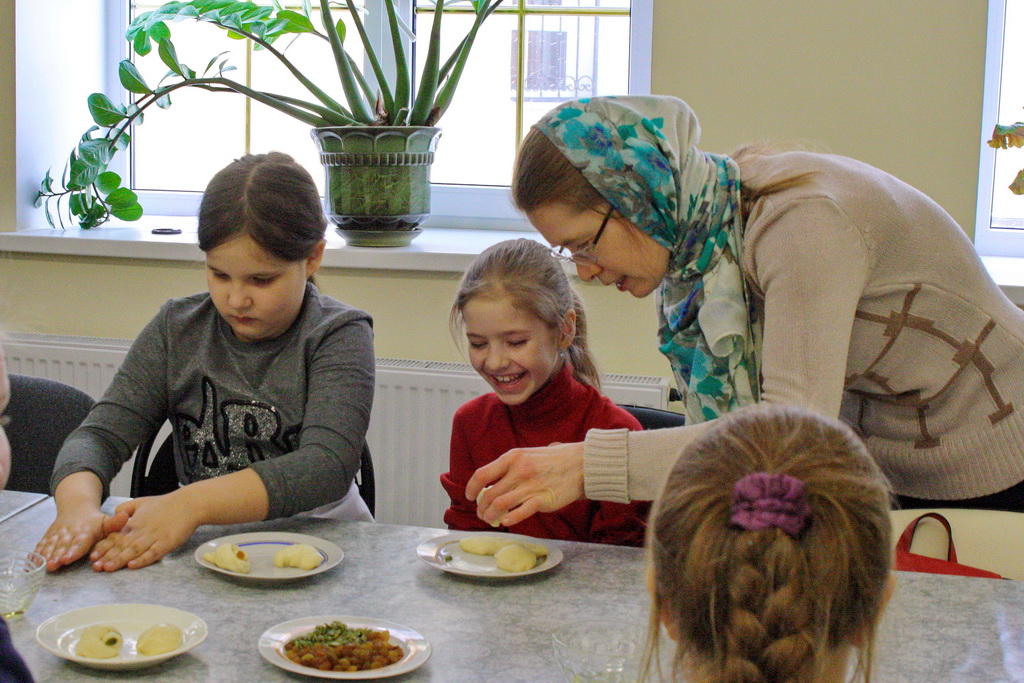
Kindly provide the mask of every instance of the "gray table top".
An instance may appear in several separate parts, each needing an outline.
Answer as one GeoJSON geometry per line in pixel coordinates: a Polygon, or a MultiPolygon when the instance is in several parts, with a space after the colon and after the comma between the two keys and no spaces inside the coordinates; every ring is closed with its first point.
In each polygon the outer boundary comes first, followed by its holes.
{"type": "MultiPolygon", "coordinates": [[[[561,565],[541,574],[500,581],[458,576],[429,567],[416,557],[416,546],[448,530],[367,523],[342,523],[293,518],[257,524],[200,528],[190,541],[155,565],[141,570],[95,573],[84,562],[48,576],[27,615],[10,623],[15,643],[39,681],[93,681],[142,677],[158,681],[240,681],[313,680],[275,668],[259,655],[256,644],[265,629],[291,619],[330,614],[356,615],[398,623],[419,631],[433,646],[431,659],[418,670],[390,680],[398,681],[561,682],[549,636],[558,625],[581,619],[612,619],[646,624],[649,601],[643,583],[642,549],[554,541],[565,555],[561,565]],[[181,608],[204,618],[210,630],[207,640],[188,653],[141,672],[103,672],[76,665],[46,652],[35,641],[35,628],[47,618],[82,606],[128,602],[153,603],[181,608]],[[198,566],[192,555],[200,544],[220,536],[254,530],[289,531],[317,536],[342,546],[346,557],[336,568],[305,579],[271,585],[242,582],[198,566]]],[[[873,679],[887,683],[1024,681],[1024,582],[948,577],[899,572],[896,592],[881,626],[873,679]]],[[[53,502],[48,499],[0,523],[0,546],[31,548],[54,518],[53,502]]]]}
{"type": "Polygon", "coordinates": [[[43,494],[37,493],[10,491],[3,491],[0,495],[0,523],[7,519],[12,517],[32,506],[40,503],[48,497],[43,494]]]}

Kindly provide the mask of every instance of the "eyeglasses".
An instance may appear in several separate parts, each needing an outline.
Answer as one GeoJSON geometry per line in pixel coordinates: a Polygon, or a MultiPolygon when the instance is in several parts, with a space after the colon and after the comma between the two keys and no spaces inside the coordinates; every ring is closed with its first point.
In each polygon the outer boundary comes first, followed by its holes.
{"type": "Polygon", "coordinates": [[[579,265],[596,265],[598,260],[594,250],[608,223],[615,209],[611,205],[605,214],[598,230],[592,239],[577,249],[572,251],[563,246],[555,247],[551,247],[551,252],[557,259],[579,265]]]}

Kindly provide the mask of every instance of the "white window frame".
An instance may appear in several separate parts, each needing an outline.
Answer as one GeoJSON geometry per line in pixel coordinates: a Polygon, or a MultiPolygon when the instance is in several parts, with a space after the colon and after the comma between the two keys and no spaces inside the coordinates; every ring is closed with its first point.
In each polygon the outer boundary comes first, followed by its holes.
{"type": "Polygon", "coordinates": [[[995,124],[1001,123],[998,118],[1000,84],[1003,77],[1002,50],[1004,36],[1005,0],[989,0],[986,46],[985,74],[980,142],[979,175],[975,231],[975,247],[980,254],[995,256],[1024,257],[1024,230],[1014,229],[1003,229],[992,225],[992,200],[994,191],[1010,192],[1004,187],[994,188],[994,178],[996,151],[987,144],[995,124]]]}
{"type": "MultiPolygon", "coordinates": [[[[431,214],[423,223],[424,227],[517,230],[528,229],[528,223],[511,204],[508,186],[483,186],[449,185],[434,183],[431,194],[431,214]]],[[[631,0],[630,23],[630,73],[628,86],[630,94],[650,94],[654,0],[631,0]]],[[[137,191],[148,215],[194,215],[198,209],[200,193],[137,191]]],[[[123,37],[124,30],[112,30],[108,31],[106,76],[108,96],[117,101],[124,101],[126,95],[118,81],[117,64],[128,56],[128,46],[123,37]]],[[[127,1],[114,0],[108,3],[107,19],[112,27],[127,26],[127,1]]],[[[117,156],[110,168],[127,178],[127,154],[122,153],[117,156]]],[[[370,35],[389,36],[382,21],[366,26],[370,35]]],[[[397,10],[411,16],[413,0],[399,0],[397,10]]],[[[371,11],[368,16],[372,19],[382,17],[384,13],[371,11]]],[[[387,58],[389,51],[385,50],[381,53],[387,58]]]]}

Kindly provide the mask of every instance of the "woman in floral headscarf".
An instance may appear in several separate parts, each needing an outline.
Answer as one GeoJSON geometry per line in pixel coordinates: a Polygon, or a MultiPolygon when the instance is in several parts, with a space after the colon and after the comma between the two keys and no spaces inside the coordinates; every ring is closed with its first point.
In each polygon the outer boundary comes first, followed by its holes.
{"type": "Polygon", "coordinates": [[[905,505],[945,504],[1024,511],[1024,313],[1009,301],[989,277],[966,235],[945,211],[922,193],[880,170],[846,157],[748,146],[728,157],[698,150],[699,125],[688,105],[674,97],[595,98],[564,103],[545,115],[524,138],[514,170],[513,200],[559,255],[573,262],[582,280],[596,280],[643,298],[656,291],[660,349],[668,358],[685,401],[686,427],[630,434],[622,430],[591,430],[584,443],[511,451],[477,472],[466,488],[471,499],[489,484],[477,508],[482,519],[515,524],[537,511],[552,511],[579,497],[624,502],[653,498],[677,455],[720,414],[756,402],[794,404],[843,420],[857,429],[905,505]]]}

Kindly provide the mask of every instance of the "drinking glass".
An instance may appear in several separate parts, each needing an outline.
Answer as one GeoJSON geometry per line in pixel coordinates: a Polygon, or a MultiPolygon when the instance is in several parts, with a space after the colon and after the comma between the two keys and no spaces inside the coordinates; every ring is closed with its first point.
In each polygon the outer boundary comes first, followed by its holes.
{"type": "Polygon", "coordinates": [[[568,683],[633,683],[638,679],[646,628],[637,624],[614,621],[583,621],[557,629],[552,635],[554,649],[563,673],[568,683]]]}
{"type": "Polygon", "coordinates": [[[46,560],[43,556],[31,551],[0,551],[0,614],[5,620],[20,617],[29,607],[39,589],[45,575],[46,560]]]}

